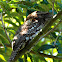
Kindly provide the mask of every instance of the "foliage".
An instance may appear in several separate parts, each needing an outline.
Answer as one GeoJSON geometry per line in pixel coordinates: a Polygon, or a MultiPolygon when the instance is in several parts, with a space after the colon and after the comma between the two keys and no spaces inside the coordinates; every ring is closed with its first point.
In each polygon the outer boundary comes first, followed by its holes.
{"type": "MultiPolygon", "coordinates": [[[[12,50],[12,49],[9,44],[9,42],[5,33],[5,29],[4,31],[1,19],[1,13],[3,16],[2,15],[3,19],[3,20],[5,24],[5,27],[7,31],[7,33],[11,41],[12,41],[15,34],[19,26],[21,26],[23,23],[28,14],[30,14],[32,12],[37,10],[38,11],[44,11],[53,13],[53,15],[57,14],[58,12],[62,10],[62,1],[60,0],[54,0],[56,1],[52,0],[35,0],[37,1],[33,0],[34,1],[28,0],[24,0],[26,1],[20,0],[21,1],[17,0],[0,0],[0,8],[1,6],[0,11],[0,61],[2,62],[6,61],[4,62],[8,62],[7,61],[9,58],[11,54],[12,50]],[[7,46],[8,45],[10,46],[7,46]]],[[[62,41],[61,43],[62,39],[62,24],[60,24],[55,30],[45,37],[40,41],[39,42],[32,50],[33,51],[42,53],[43,52],[44,54],[48,54],[58,56],[62,56],[62,41]]],[[[23,56],[19,58],[17,62],[25,62],[23,61],[28,62],[44,62],[48,61],[53,62],[51,61],[55,62],[57,61],[59,62],[59,60],[55,60],[55,58],[53,61],[52,57],[50,60],[49,58],[47,59],[44,57],[42,57],[31,52],[29,54],[25,55],[23,55],[23,56]]],[[[61,20],[60,18],[57,20],[56,21],[50,28],[51,30],[56,24],[57,26],[57,23],[61,20]]]]}

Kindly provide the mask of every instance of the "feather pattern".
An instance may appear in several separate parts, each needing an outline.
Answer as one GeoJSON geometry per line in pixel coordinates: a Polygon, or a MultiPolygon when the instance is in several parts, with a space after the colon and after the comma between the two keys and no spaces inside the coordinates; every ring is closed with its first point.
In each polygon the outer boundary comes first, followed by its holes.
{"type": "Polygon", "coordinates": [[[49,20],[50,18],[51,20],[51,16],[50,13],[46,12],[36,11],[28,15],[26,21],[23,22],[25,23],[21,26],[20,26],[15,35],[13,39],[13,43],[12,41],[13,45],[13,51],[10,58],[8,62],[10,62],[15,59],[15,56],[17,56],[18,51],[22,50],[28,43],[29,45],[29,42],[33,39],[34,39],[35,36],[38,35],[38,34],[45,25],[45,23],[46,25],[49,20]]]}

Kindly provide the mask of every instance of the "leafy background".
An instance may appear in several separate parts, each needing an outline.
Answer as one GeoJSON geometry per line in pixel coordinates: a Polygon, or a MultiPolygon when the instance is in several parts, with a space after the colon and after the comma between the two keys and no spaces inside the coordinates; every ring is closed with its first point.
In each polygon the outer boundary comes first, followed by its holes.
{"type": "MultiPolygon", "coordinates": [[[[12,41],[15,34],[19,26],[21,26],[24,22],[25,18],[26,20],[27,15],[31,13],[32,12],[38,10],[36,11],[41,11],[45,12],[44,11],[52,13],[54,15],[58,13],[58,12],[62,10],[62,0],[0,0],[0,62],[7,62],[7,61],[9,58],[11,54],[12,50],[12,48],[10,46],[9,42],[5,33],[5,29],[4,31],[1,19],[1,13],[3,18],[3,19],[7,33],[11,41],[12,41]]],[[[39,41],[39,42],[32,50],[32,51],[37,52],[43,53],[49,55],[58,56],[62,56],[62,23],[60,23],[56,29],[48,35],[39,41]]],[[[23,55],[23,56],[19,58],[17,62],[25,62],[23,61],[28,62],[62,62],[62,60],[53,59],[51,58],[43,57],[38,54],[35,54],[32,52],[28,53],[27,55],[23,55]]],[[[52,29],[56,24],[57,26],[57,23],[62,19],[57,19],[56,22],[49,28],[52,29]]]]}

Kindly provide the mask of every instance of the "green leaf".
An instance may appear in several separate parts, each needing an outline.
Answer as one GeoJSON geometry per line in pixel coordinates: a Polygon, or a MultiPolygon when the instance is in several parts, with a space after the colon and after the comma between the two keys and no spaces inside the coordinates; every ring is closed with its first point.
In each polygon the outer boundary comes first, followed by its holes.
{"type": "Polygon", "coordinates": [[[53,32],[49,34],[52,35],[53,39],[54,38],[58,37],[56,36],[55,32],[53,32]]]}
{"type": "Polygon", "coordinates": [[[20,25],[21,25],[20,20],[15,17],[13,17],[15,20],[16,18],[16,20],[19,24],[20,25]]]}
{"type": "Polygon", "coordinates": [[[17,28],[18,26],[10,20],[5,20],[5,22],[7,22],[11,24],[15,27],[17,28]]]}
{"type": "Polygon", "coordinates": [[[19,58],[18,60],[19,62],[23,62],[23,59],[19,58]]]}
{"type": "Polygon", "coordinates": [[[32,56],[28,53],[28,57],[30,57],[31,61],[32,62],[33,62],[33,60],[32,56]]]}
{"type": "Polygon", "coordinates": [[[5,54],[7,52],[7,48],[5,44],[4,46],[5,50],[5,54]]]}
{"type": "Polygon", "coordinates": [[[47,4],[45,5],[49,4],[47,0],[44,0],[40,3],[43,4],[47,4]]]}
{"type": "Polygon", "coordinates": [[[0,27],[0,40],[4,43],[8,42],[6,35],[3,28],[4,27],[0,27]]]}
{"type": "Polygon", "coordinates": [[[0,14],[2,11],[2,9],[0,9],[0,14]]]}
{"type": "Polygon", "coordinates": [[[6,61],[3,55],[1,54],[0,53],[0,57],[3,61],[7,62],[6,61]]]}
{"type": "Polygon", "coordinates": [[[27,54],[24,54],[24,61],[27,62],[27,54]]]}
{"type": "Polygon", "coordinates": [[[52,45],[44,44],[46,45],[42,45],[38,50],[38,51],[42,51],[52,48],[56,48],[52,45]]]}
{"type": "Polygon", "coordinates": [[[57,50],[59,54],[60,52],[62,55],[62,47],[60,45],[57,50]]]}
{"type": "Polygon", "coordinates": [[[8,42],[7,38],[0,34],[0,40],[3,42],[1,43],[5,43],[8,42]]]}
{"type": "Polygon", "coordinates": [[[58,36],[60,37],[57,39],[62,40],[62,36],[58,36]]]}
{"type": "Polygon", "coordinates": [[[3,8],[4,11],[5,9],[5,13],[7,13],[11,18],[11,15],[9,9],[10,11],[10,7],[9,4],[6,3],[6,1],[1,1],[0,3],[2,8],[3,8]]]}

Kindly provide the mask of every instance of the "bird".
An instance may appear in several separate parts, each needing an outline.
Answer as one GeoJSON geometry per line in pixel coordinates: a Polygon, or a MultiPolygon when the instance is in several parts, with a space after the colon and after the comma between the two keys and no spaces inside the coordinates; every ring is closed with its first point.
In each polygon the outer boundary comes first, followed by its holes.
{"type": "Polygon", "coordinates": [[[13,61],[17,55],[18,52],[22,50],[25,46],[29,44],[32,39],[34,39],[36,35],[38,35],[39,32],[43,30],[42,29],[48,22],[51,18],[52,17],[50,13],[49,12],[35,11],[33,12],[27,16],[26,21],[25,19],[24,24],[19,27],[18,30],[17,30],[12,42],[12,48],[13,50],[10,57],[8,61],[9,62],[13,61]]]}

